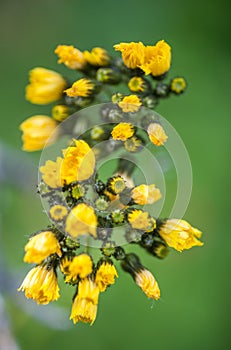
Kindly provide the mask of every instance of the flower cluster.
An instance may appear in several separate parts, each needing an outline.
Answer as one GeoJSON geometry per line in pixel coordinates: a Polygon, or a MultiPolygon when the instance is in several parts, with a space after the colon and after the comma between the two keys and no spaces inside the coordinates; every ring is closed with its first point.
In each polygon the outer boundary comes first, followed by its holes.
{"type": "MultiPolygon", "coordinates": [[[[107,154],[103,141],[111,143],[109,153],[119,148],[123,148],[129,153],[138,153],[148,144],[154,147],[161,147],[167,142],[168,136],[153,110],[161,99],[184,92],[186,85],[184,77],[176,77],[165,83],[171,63],[171,47],[162,39],[156,45],[146,46],[142,43],[121,43],[113,47],[122,53],[122,59],[111,57],[105,49],[97,47],[89,51],[82,51],[72,46],[60,45],[54,50],[58,57],[58,63],[63,64],[73,71],[73,81],[69,82],[58,73],[44,68],[37,67],[30,72],[30,83],[26,89],[26,99],[35,104],[47,104],[55,102],[49,115],[37,115],[29,118],[21,124],[24,151],[42,150],[44,146],[54,143],[64,134],[68,136],[68,142],[55,159],[48,159],[40,167],[40,180],[38,184],[38,192],[45,203],[51,223],[47,228],[32,235],[25,247],[24,262],[35,265],[26,276],[19,289],[24,292],[26,297],[34,300],[39,304],[45,304],[59,299],[58,273],[63,275],[64,281],[75,288],[70,318],[74,323],[83,322],[91,324],[95,321],[100,294],[107,290],[114,283],[118,275],[115,265],[116,261],[120,262],[122,269],[129,273],[147,297],[156,300],[160,299],[160,291],[157,281],[150,271],[144,267],[136,254],[128,253],[121,242],[137,244],[155,257],[161,259],[165,258],[171,247],[180,252],[191,247],[204,245],[200,240],[201,232],[182,219],[162,219],[154,217],[146,208],[161,199],[161,191],[154,183],[135,185],[133,177],[134,166],[119,159],[117,168],[106,181],[101,179],[97,170],[98,160],[107,154]],[[81,109],[103,101],[111,103],[104,104],[99,113],[102,123],[95,125],[80,135],[73,126],[73,118],[67,118],[81,109]],[[99,249],[98,259],[92,257],[91,248],[96,242],[99,249]],[[127,88],[129,94],[123,94],[114,89],[123,83],[127,88]],[[110,94],[110,102],[105,94],[110,94]],[[147,107],[142,114],[142,107],[147,107]]],[[[78,115],[74,120],[78,126],[78,115]]]]}
{"type": "MultiPolygon", "coordinates": [[[[26,88],[26,99],[32,103],[42,105],[56,102],[48,115],[35,115],[23,122],[20,127],[23,133],[23,149],[28,152],[42,149],[45,145],[53,142],[58,137],[58,133],[52,133],[59,123],[75,112],[83,108],[99,102],[108,102],[108,98],[104,94],[109,92],[112,102],[117,106],[117,113],[133,113],[138,111],[141,106],[154,109],[160,100],[174,94],[178,95],[184,92],[186,88],[186,80],[182,77],[176,77],[167,82],[162,82],[166,78],[171,64],[171,47],[162,39],[156,45],[146,46],[141,43],[121,43],[113,47],[122,53],[122,59],[111,57],[105,49],[98,47],[94,48],[90,51],[82,51],[70,45],[60,45],[54,50],[58,57],[58,63],[63,64],[74,72],[72,82],[68,81],[57,72],[41,67],[36,67],[30,71],[30,83],[26,88]],[[128,90],[127,94],[118,93],[117,86],[123,82],[128,90]]],[[[156,128],[150,127],[151,132],[156,128]]],[[[166,140],[165,134],[161,139],[166,140]]],[[[157,130],[158,134],[163,131],[157,130]]],[[[110,113],[113,123],[112,113],[110,113]]]]}

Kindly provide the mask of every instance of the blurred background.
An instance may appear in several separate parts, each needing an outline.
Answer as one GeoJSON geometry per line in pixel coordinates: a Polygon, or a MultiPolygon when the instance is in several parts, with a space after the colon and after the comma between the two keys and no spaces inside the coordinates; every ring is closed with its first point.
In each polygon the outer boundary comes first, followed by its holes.
{"type": "Polygon", "coordinates": [[[2,350],[23,349],[72,349],[79,348],[99,350],[137,349],[229,349],[230,337],[229,323],[230,317],[230,243],[230,131],[231,126],[230,105],[230,65],[231,57],[230,34],[230,3],[224,0],[207,2],[198,1],[168,0],[157,1],[149,0],[136,1],[50,0],[31,1],[25,0],[0,0],[1,63],[0,68],[1,98],[0,157],[0,210],[0,250],[0,293],[0,322],[2,350]],[[163,38],[173,47],[173,61],[170,76],[184,75],[189,84],[186,94],[162,102],[157,109],[176,129],[187,147],[193,167],[193,193],[184,218],[203,231],[204,247],[193,249],[180,254],[174,251],[162,262],[140,251],[143,263],[154,273],[161,287],[162,299],[153,305],[134,284],[129,275],[122,273],[114,286],[101,296],[97,320],[92,327],[82,324],[74,326],[69,320],[70,302],[73,290],[62,284],[62,297],[52,308],[45,306],[36,307],[34,303],[26,302],[23,294],[15,292],[29,268],[23,261],[23,251],[28,235],[45,226],[48,222],[36,193],[35,184],[40,153],[26,154],[21,151],[21,136],[17,126],[25,119],[35,114],[49,113],[49,107],[32,105],[24,100],[24,88],[28,81],[28,71],[35,66],[42,66],[65,73],[66,69],[56,64],[57,58],[53,52],[57,44],[72,44],[82,50],[101,45],[113,54],[113,45],[122,41],[141,41],[150,45],[163,38]]]}

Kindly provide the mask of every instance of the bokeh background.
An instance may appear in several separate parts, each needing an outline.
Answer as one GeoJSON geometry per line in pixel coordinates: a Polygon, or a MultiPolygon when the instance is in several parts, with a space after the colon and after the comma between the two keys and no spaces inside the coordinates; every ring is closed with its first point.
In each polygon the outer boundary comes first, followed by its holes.
{"type": "MultiPolygon", "coordinates": [[[[204,1],[164,0],[160,1],[146,0],[139,1],[127,0],[108,1],[104,0],[44,0],[36,1],[0,0],[1,72],[0,143],[1,229],[0,244],[1,248],[0,289],[4,299],[0,303],[5,309],[5,319],[19,348],[24,350],[78,348],[100,350],[137,349],[228,349],[230,342],[230,244],[230,147],[231,143],[230,130],[231,126],[230,105],[230,64],[231,58],[230,35],[230,3],[224,0],[204,1]],[[194,180],[192,197],[185,216],[187,220],[203,230],[204,248],[196,248],[181,254],[174,251],[163,262],[146,255],[142,255],[143,263],[148,266],[158,279],[162,292],[162,299],[153,305],[134,284],[129,276],[122,273],[114,286],[101,297],[97,321],[92,327],[82,324],[74,326],[68,319],[71,294],[67,287],[62,286],[64,295],[52,309],[25,302],[23,295],[19,295],[15,290],[29,267],[22,263],[24,245],[29,234],[46,225],[47,221],[33,183],[37,173],[39,154],[24,154],[21,150],[20,132],[17,127],[24,119],[34,114],[47,113],[48,107],[34,106],[24,100],[24,88],[28,80],[28,71],[35,66],[43,66],[62,72],[66,69],[57,65],[53,50],[59,44],[72,44],[82,49],[90,49],[95,46],[103,46],[112,53],[112,45],[123,41],[142,41],[146,44],[151,44],[163,38],[173,47],[173,61],[171,75],[184,74],[190,84],[185,95],[167,100],[158,107],[158,112],[168,119],[180,134],[188,150],[192,163],[194,180]]],[[[4,331],[7,338],[7,324],[4,331]]]]}

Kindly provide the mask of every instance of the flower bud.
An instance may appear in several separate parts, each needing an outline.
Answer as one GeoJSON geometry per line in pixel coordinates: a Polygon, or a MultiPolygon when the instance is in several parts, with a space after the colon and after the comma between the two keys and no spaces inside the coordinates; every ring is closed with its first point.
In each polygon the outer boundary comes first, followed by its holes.
{"type": "Polygon", "coordinates": [[[177,77],[173,79],[172,79],[170,83],[170,88],[171,92],[176,93],[174,94],[178,95],[184,92],[187,86],[186,80],[182,77],[177,77]]]}
{"type": "Polygon", "coordinates": [[[163,145],[167,140],[168,136],[166,135],[165,131],[162,126],[158,123],[153,123],[148,126],[147,132],[149,136],[149,138],[154,145],[159,146],[163,145]]]}
{"type": "Polygon", "coordinates": [[[31,117],[27,119],[20,125],[20,129],[21,129],[23,133],[22,137],[23,145],[23,151],[35,151],[43,149],[46,146],[51,144],[55,142],[58,137],[58,128],[56,131],[57,126],[57,122],[48,116],[44,115],[37,115],[31,117]]]}
{"type": "Polygon", "coordinates": [[[65,89],[67,84],[63,77],[58,73],[54,71],[39,67],[36,67],[30,71],[30,84],[26,88],[26,99],[32,103],[37,104],[41,104],[41,105],[50,103],[58,100],[62,97],[64,89],[65,89]]]}
{"type": "Polygon", "coordinates": [[[100,83],[113,84],[118,84],[121,80],[121,76],[117,70],[110,68],[101,68],[97,70],[96,74],[96,78],[100,83]]]}
{"type": "Polygon", "coordinates": [[[169,246],[181,252],[185,249],[189,249],[194,246],[202,246],[203,242],[199,241],[198,238],[200,238],[202,234],[199,230],[193,227],[187,222],[184,220],[172,219],[168,219],[163,222],[158,228],[158,232],[161,237],[167,244],[169,246]]]}

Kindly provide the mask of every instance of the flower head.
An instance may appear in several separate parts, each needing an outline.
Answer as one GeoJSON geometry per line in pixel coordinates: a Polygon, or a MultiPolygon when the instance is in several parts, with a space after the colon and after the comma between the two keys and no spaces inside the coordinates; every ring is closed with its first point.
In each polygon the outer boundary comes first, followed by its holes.
{"type": "Polygon", "coordinates": [[[147,296],[149,298],[151,298],[157,300],[160,298],[160,290],[157,282],[151,272],[144,268],[136,272],[135,273],[134,278],[136,283],[142,290],[147,296]]]}
{"type": "MultiPolygon", "coordinates": [[[[113,177],[112,177],[108,180],[107,185],[109,191],[116,195],[120,193],[126,188],[126,184],[124,180],[121,176],[115,176],[113,177]]],[[[113,197],[112,201],[114,199],[113,197]]]]}
{"type": "Polygon", "coordinates": [[[66,220],[66,230],[71,236],[75,238],[80,236],[81,235],[89,234],[93,236],[94,237],[96,237],[97,219],[94,209],[90,206],[84,203],[80,203],[75,206],[70,212],[66,220]]]}
{"type": "Polygon", "coordinates": [[[129,175],[126,171],[126,170],[122,171],[117,171],[115,175],[120,176],[123,178],[126,184],[126,187],[131,188],[135,187],[134,182],[131,176],[129,176],[129,175]]]}
{"type": "Polygon", "coordinates": [[[67,206],[57,204],[51,207],[49,212],[50,216],[53,220],[58,221],[62,220],[67,216],[68,212],[68,211],[66,207],[67,206]]]}
{"type": "Polygon", "coordinates": [[[60,174],[63,158],[59,157],[58,156],[55,162],[50,160],[46,161],[45,165],[40,167],[40,169],[39,169],[42,174],[42,178],[46,185],[47,185],[52,188],[56,188],[61,187],[61,179],[60,174]]]}
{"type": "Polygon", "coordinates": [[[147,75],[151,73],[154,77],[160,76],[164,74],[169,70],[171,62],[171,48],[164,40],[160,40],[155,46],[149,46],[145,47],[145,56],[144,63],[140,65],[140,67],[145,73],[147,75]]]}
{"type": "Polygon", "coordinates": [[[48,304],[49,302],[57,300],[59,297],[59,289],[56,274],[53,268],[49,269],[48,270],[46,266],[42,266],[38,265],[40,266],[35,267],[29,271],[21,285],[18,290],[25,292],[25,297],[35,300],[39,304],[48,304]]]}
{"type": "Polygon", "coordinates": [[[202,246],[203,242],[199,241],[198,238],[200,238],[202,234],[199,230],[193,227],[187,222],[184,220],[172,219],[168,219],[161,225],[158,231],[160,235],[167,244],[169,246],[181,252],[185,249],[189,249],[194,246],[202,246]]]}
{"type": "Polygon", "coordinates": [[[150,140],[154,145],[159,146],[163,145],[167,140],[168,137],[165,132],[162,126],[158,123],[151,123],[148,127],[147,132],[149,136],[150,140]]]}
{"type": "Polygon", "coordinates": [[[133,69],[137,68],[143,64],[144,63],[145,55],[145,47],[142,42],[137,42],[139,43],[133,42],[129,42],[131,43],[122,43],[115,45],[114,46],[114,47],[116,51],[120,51],[122,54],[122,58],[125,65],[129,68],[133,69]]]}
{"type": "Polygon", "coordinates": [[[144,91],[145,85],[144,79],[141,77],[136,76],[132,78],[131,78],[128,84],[129,89],[133,92],[140,92],[144,91]]]}
{"type": "Polygon", "coordinates": [[[68,148],[63,150],[64,158],[61,165],[61,178],[62,184],[67,183],[65,184],[69,184],[72,182],[79,181],[83,181],[89,179],[93,175],[95,168],[95,157],[93,152],[89,146],[85,141],[81,140],[75,140],[73,146],[69,146],[68,148]]]}
{"type": "Polygon", "coordinates": [[[30,84],[26,88],[26,99],[32,103],[37,104],[47,104],[58,100],[62,97],[63,91],[67,84],[63,77],[58,73],[54,71],[39,67],[36,67],[30,71],[30,84]]]}
{"type": "Polygon", "coordinates": [[[135,203],[139,205],[153,204],[155,202],[161,198],[161,194],[159,189],[153,184],[149,185],[142,184],[132,189],[132,197],[135,203]]]}
{"type": "Polygon", "coordinates": [[[122,110],[122,111],[126,113],[130,112],[132,113],[137,112],[142,104],[142,102],[141,101],[137,95],[128,95],[130,96],[125,96],[118,104],[118,105],[122,110]]]}
{"type": "Polygon", "coordinates": [[[44,147],[53,143],[57,138],[58,134],[58,130],[59,129],[55,130],[57,126],[57,122],[47,116],[43,115],[37,115],[31,117],[27,119],[20,125],[20,129],[23,133],[22,137],[23,145],[23,151],[35,151],[43,149],[44,147]]]}
{"type": "Polygon", "coordinates": [[[73,259],[69,259],[66,257],[63,259],[60,266],[62,271],[66,276],[65,281],[66,283],[72,282],[72,283],[76,282],[78,277],[82,279],[86,277],[90,274],[92,273],[93,265],[91,257],[87,254],[83,253],[74,257],[73,259]]]}
{"type": "Polygon", "coordinates": [[[95,282],[96,284],[99,288],[100,292],[102,292],[106,290],[107,286],[111,285],[115,283],[115,277],[118,277],[118,274],[115,268],[115,267],[111,261],[104,261],[99,267],[97,270],[95,278],[95,282]]]}
{"type": "Polygon", "coordinates": [[[182,77],[177,77],[173,79],[172,80],[170,84],[170,90],[176,94],[180,94],[184,92],[187,86],[185,79],[182,77]]]}
{"type": "Polygon", "coordinates": [[[57,254],[58,256],[62,255],[59,242],[56,237],[54,233],[51,231],[42,231],[29,239],[29,242],[26,244],[25,249],[26,254],[25,254],[24,258],[24,262],[31,263],[39,264],[45,259],[51,255],[53,254],[57,254]]]}
{"type": "Polygon", "coordinates": [[[73,83],[73,84],[70,89],[65,90],[66,94],[70,97],[78,97],[76,96],[83,97],[87,97],[91,95],[93,93],[95,85],[92,80],[86,78],[82,78],[73,83]]]}
{"type": "Polygon", "coordinates": [[[58,45],[56,49],[55,48],[55,53],[57,54],[59,58],[58,62],[59,64],[64,63],[68,68],[73,69],[81,70],[86,65],[86,61],[82,52],[73,46],[71,45],[58,45]]]}
{"type": "Polygon", "coordinates": [[[128,215],[128,221],[134,230],[135,229],[146,231],[149,231],[154,229],[156,224],[155,220],[152,218],[150,218],[149,213],[145,211],[143,211],[139,209],[133,209],[128,215]]]}
{"type": "Polygon", "coordinates": [[[52,116],[56,121],[61,122],[66,119],[70,114],[70,108],[68,106],[64,105],[55,105],[52,110],[52,116]]]}
{"type": "Polygon", "coordinates": [[[74,300],[72,307],[72,309],[70,319],[72,319],[75,324],[78,322],[90,323],[92,325],[94,322],[96,317],[99,294],[99,289],[98,287],[92,279],[88,278],[84,278],[79,282],[78,289],[78,293],[74,300]]]}
{"type": "Polygon", "coordinates": [[[140,150],[141,150],[142,146],[142,142],[141,139],[138,138],[134,136],[135,137],[132,137],[126,140],[124,144],[125,149],[129,152],[136,152],[140,150]]]}
{"type": "Polygon", "coordinates": [[[129,138],[133,136],[134,132],[134,126],[130,123],[118,123],[113,129],[111,133],[113,139],[116,140],[126,141],[129,138]]]}
{"type": "Polygon", "coordinates": [[[87,51],[85,51],[83,52],[84,58],[90,65],[97,66],[107,66],[110,62],[110,58],[107,51],[105,49],[98,47],[94,47],[91,52],[87,51]]]}
{"type": "Polygon", "coordinates": [[[71,194],[73,198],[78,199],[79,199],[84,196],[85,192],[86,192],[84,186],[80,185],[81,184],[77,184],[73,186],[72,186],[71,190],[71,194]]]}

